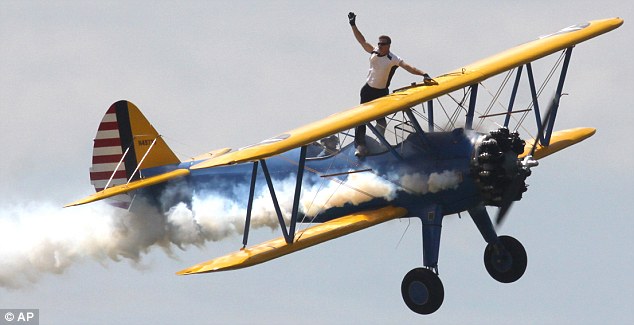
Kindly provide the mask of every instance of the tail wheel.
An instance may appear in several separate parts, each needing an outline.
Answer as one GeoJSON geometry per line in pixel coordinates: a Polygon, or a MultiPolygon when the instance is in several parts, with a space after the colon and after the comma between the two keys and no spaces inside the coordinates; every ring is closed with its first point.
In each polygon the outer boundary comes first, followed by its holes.
{"type": "Polygon", "coordinates": [[[433,271],[425,268],[416,268],[407,273],[402,281],[401,290],[402,296],[405,303],[411,310],[419,314],[430,314],[439,309],[444,299],[444,288],[440,279],[433,271]]]}
{"type": "Polygon", "coordinates": [[[525,271],[527,266],[527,257],[526,252],[522,244],[514,238],[509,236],[498,236],[498,244],[488,244],[485,250],[484,257],[484,261],[486,269],[493,279],[503,283],[511,283],[516,281],[521,278],[525,271]]]}

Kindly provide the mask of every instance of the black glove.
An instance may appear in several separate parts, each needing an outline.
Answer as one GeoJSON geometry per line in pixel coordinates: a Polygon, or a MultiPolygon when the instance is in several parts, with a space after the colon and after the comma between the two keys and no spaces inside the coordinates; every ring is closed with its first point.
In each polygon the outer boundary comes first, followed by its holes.
{"type": "Polygon", "coordinates": [[[423,78],[423,83],[427,85],[436,85],[439,84],[426,73],[424,75],[423,73],[424,80],[423,78]]]}
{"type": "Polygon", "coordinates": [[[356,22],[355,23],[356,17],[356,16],[353,12],[349,12],[348,16],[350,25],[353,26],[355,26],[356,22]]]}

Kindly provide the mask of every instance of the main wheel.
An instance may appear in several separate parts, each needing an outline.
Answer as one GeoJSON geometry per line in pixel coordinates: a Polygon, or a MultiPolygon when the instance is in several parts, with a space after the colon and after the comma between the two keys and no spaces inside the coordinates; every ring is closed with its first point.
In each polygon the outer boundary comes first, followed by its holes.
{"type": "Polygon", "coordinates": [[[436,311],[441,306],[444,299],[444,288],[441,281],[437,275],[429,269],[423,268],[416,268],[407,273],[402,281],[401,290],[402,296],[405,303],[412,311],[421,314],[430,314],[436,311]]]}
{"type": "Polygon", "coordinates": [[[503,283],[510,283],[516,281],[521,278],[525,271],[527,266],[527,257],[525,249],[519,241],[512,237],[508,236],[498,236],[498,245],[488,244],[485,250],[484,257],[484,261],[486,269],[493,279],[503,283]]]}

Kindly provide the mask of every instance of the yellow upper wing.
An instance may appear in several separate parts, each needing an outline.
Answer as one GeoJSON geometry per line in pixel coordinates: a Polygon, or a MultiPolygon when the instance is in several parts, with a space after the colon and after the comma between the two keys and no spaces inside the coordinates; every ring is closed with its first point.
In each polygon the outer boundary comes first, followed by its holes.
{"type": "Polygon", "coordinates": [[[377,210],[361,212],[339,218],[317,225],[308,228],[295,234],[295,241],[288,245],[283,237],[275,239],[205,262],[177,272],[177,274],[183,275],[213,272],[237,269],[256,265],[320,243],[358,231],[392,219],[403,217],[407,215],[407,209],[389,206],[377,210]]]}
{"type": "Polygon", "coordinates": [[[551,54],[615,29],[622,25],[623,20],[619,18],[592,21],[586,24],[572,26],[555,33],[510,49],[498,54],[435,78],[439,85],[409,87],[403,90],[373,101],[333,115],[321,120],[287,132],[252,146],[204,161],[191,167],[198,169],[256,160],[266,158],[313,142],[332,134],[346,130],[356,126],[419,104],[469,85],[474,84],[508,70],[551,54]]]}

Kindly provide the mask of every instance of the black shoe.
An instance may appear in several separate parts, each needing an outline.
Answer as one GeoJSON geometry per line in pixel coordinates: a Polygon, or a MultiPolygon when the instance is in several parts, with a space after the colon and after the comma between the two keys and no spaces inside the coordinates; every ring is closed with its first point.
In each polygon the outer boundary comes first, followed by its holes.
{"type": "Polygon", "coordinates": [[[367,155],[368,151],[365,145],[358,145],[356,148],[355,152],[355,156],[360,157],[358,158],[364,157],[367,155]]]}

